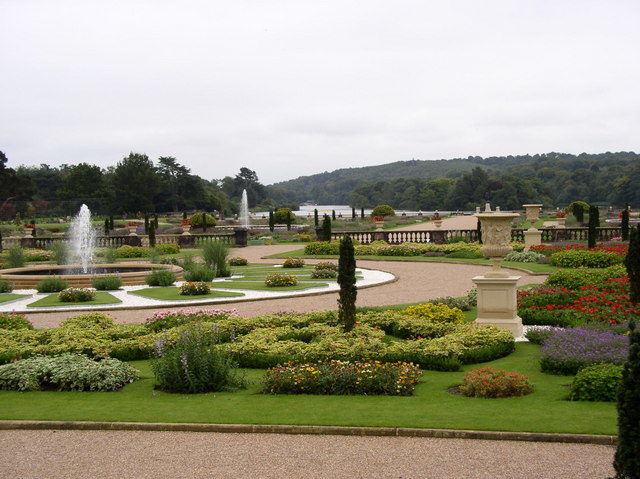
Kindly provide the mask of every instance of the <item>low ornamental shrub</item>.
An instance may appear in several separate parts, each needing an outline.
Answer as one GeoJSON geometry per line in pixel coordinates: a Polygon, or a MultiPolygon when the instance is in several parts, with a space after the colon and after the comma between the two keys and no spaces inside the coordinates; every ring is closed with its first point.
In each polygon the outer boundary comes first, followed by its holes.
{"type": "Polygon", "coordinates": [[[293,286],[298,283],[297,277],[293,275],[288,274],[284,274],[274,273],[266,276],[265,281],[265,285],[269,287],[280,287],[293,286]]]}
{"type": "Polygon", "coordinates": [[[179,294],[182,295],[194,296],[199,295],[206,295],[210,293],[211,289],[209,285],[205,282],[201,281],[194,282],[185,282],[180,286],[179,290],[179,294]]]}
{"type": "Polygon", "coordinates": [[[627,276],[626,270],[621,264],[607,268],[590,270],[586,269],[570,270],[562,270],[554,272],[544,281],[546,285],[576,290],[586,286],[601,283],[610,279],[619,278],[623,278],[627,276]]]}
{"type": "Polygon", "coordinates": [[[23,249],[19,247],[14,247],[9,249],[6,257],[5,264],[5,268],[17,268],[24,267],[26,262],[26,256],[23,249]]]}
{"type": "Polygon", "coordinates": [[[183,274],[186,281],[193,282],[209,282],[213,280],[216,276],[216,271],[210,268],[205,265],[194,264],[189,270],[185,270],[183,274]]]}
{"type": "Polygon", "coordinates": [[[533,386],[526,375],[506,371],[489,367],[483,367],[481,368],[473,369],[465,373],[462,384],[458,388],[461,394],[468,397],[489,398],[501,398],[527,395],[533,392],[533,386]]]}
{"type": "Polygon", "coordinates": [[[378,217],[395,216],[395,212],[393,208],[391,206],[387,205],[377,205],[377,206],[373,208],[371,215],[373,217],[378,217]]]}
{"type": "Polygon", "coordinates": [[[55,389],[61,391],[116,391],[140,378],[137,370],[127,364],[115,359],[105,359],[101,361],[94,361],[82,355],[76,354],[64,354],[59,356],[45,357],[37,357],[20,360],[0,366],[0,389],[5,390],[32,391],[47,389],[55,389]]]}
{"type": "Polygon", "coordinates": [[[61,278],[57,277],[52,277],[41,280],[36,286],[36,290],[40,293],[48,293],[59,292],[67,288],[68,286],[67,282],[61,278]]]}
{"type": "Polygon", "coordinates": [[[318,263],[314,265],[314,270],[328,270],[337,272],[338,270],[338,265],[335,263],[327,261],[323,261],[318,263]]]}
{"type": "Polygon", "coordinates": [[[427,303],[425,304],[411,306],[404,310],[404,314],[411,317],[419,318],[428,322],[447,323],[461,323],[464,319],[464,315],[460,309],[456,308],[452,308],[442,303],[427,303]]]}
{"type": "Polygon", "coordinates": [[[121,287],[122,283],[122,279],[118,276],[106,276],[102,277],[97,277],[93,279],[92,284],[93,288],[100,291],[108,291],[117,290],[121,287]]]}
{"type": "Polygon", "coordinates": [[[162,337],[156,342],[155,356],[151,364],[156,380],[157,388],[169,392],[190,394],[220,391],[244,387],[246,382],[238,373],[234,362],[229,354],[223,351],[218,347],[219,341],[217,334],[205,334],[199,324],[187,325],[172,341],[162,337]]]}
{"type": "Polygon", "coordinates": [[[525,334],[525,338],[531,343],[540,345],[544,343],[544,341],[552,335],[555,329],[559,329],[560,328],[548,327],[535,327],[535,326],[528,329],[525,334]]]}
{"type": "Polygon", "coordinates": [[[0,313],[0,330],[17,330],[26,329],[33,330],[34,328],[32,324],[28,321],[24,315],[16,313],[9,312],[5,313],[0,313]]]}
{"type": "Polygon", "coordinates": [[[248,264],[248,260],[246,258],[240,257],[234,257],[229,259],[229,265],[232,266],[245,266],[248,264]]]}
{"type": "Polygon", "coordinates": [[[171,286],[175,282],[177,278],[175,274],[169,270],[163,269],[158,269],[153,271],[145,277],[145,281],[147,285],[152,286],[171,286]]]}
{"type": "Polygon", "coordinates": [[[203,226],[203,218],[207,218],[204,221],[206,221],[206,227],[216,227],[216,222],[215,218],[211,215],[202,213],[194,213],[190,218],[190,223],[193,228],[200,228],[203,226]]]}
{"type": "Polygon", "coordinates": [[[506,257],[505,255],[504,261],[516,262],[529,263],[535,263],[539,262],[543,258],[545,258],[545,256],[541,254],[529,251],[531,252],[515,252],[509,253],[506,257]]]}
{"type": "Polygon", "coordinates": [[[311,394],[334,395],[391,395],[408,396],[412,395],[422,374],[418,367],[409,363],[400,362],[394,363],[366,362],[328,361],[312,363],[288,363],[276,366],[266,371],[263,387],[264,394],[311,394]]]}
{"type": "Polygon", "coordinates": [[[137,247],[125,245],[116,248],[117,257],[122,258],[142,258],[150,256],[150,249],[145,247],[137,247]]]}
{"type": "Polygon", "coordinates": [[[282,267],[285,268],[301,268],[303,267],[305,263],[304,259],[298,258],[287,258],[283,263],[282,267]]]}
{"type": "Polygon", "coordinates": [[[64,302],[72,302],[74,303],[91,301],[95,299],[95,290],[87,288],[72,288],[67,288],[59,292],[58,297],[59,301],[64,302]]]}
{"type": "Polygon", "coordinates": [[[324,269],[325,270],[321,269],[319,270],[315,269],[310,273],[310,277],[314,279],[330,279],[337,278],[338,273],[336,271],[324,269]]]}
{"type": "Polygon", "coordinates": [[[609,331],[600,331],[577,327],[578,328],[560,329],[555,330],[544,342],[540,352],[540,360],[541,370],[552,374],[573,375],[583,368],[595,364],[602,363],[623,364],[627,358],[629,346],[628,336],[609,331]]]}
{"type": "Polygon", "coordinates": [[[180,252],[180,248],[179,244],[170,243],[168,244],[156,244],[155,249],[162,254],[177,254],[180,252]]]}
{"type": "Polygon", "coordinates": [[[462,250],[458,251],[451,252],[446,254],[446,257],[450,258],[473,259],[479,259],[485,257],[481,252],[471,251],[466,251],[462,250]]]}
{"type": "Polygon", "coordinates": [[[555,266],[571,268],[578,268],[582,267],[591,268],[605,268],[622,263],[624,257],[620,255],[603,251],[587,250],[568,250],[552,254],[550,260],[550,264],[555,266]]]}
{"type": "Polygon", "coordinates": [[[12,284],[5,280],[0,280],[0,293],[10,293],[13,289],[12,284]]]}
{"type": "Polygon", "coordinates": [[[155,332],[197,322],[207,322],[216,323],[223,322],[230,319],[239,317],[237,310],[229,310],[213,309],[209,310],[193,309],[183,309],[181,310],[169,310],[157,312],[145,321],[145,327],[155,332]]]}
{"type": "Polygon", "coordinates": [[[577,401],[616,401],[619,387],[621,383],[623,366],[615,364],[597,364],[580,369],[571,384],[570,399],[577,401]]]}

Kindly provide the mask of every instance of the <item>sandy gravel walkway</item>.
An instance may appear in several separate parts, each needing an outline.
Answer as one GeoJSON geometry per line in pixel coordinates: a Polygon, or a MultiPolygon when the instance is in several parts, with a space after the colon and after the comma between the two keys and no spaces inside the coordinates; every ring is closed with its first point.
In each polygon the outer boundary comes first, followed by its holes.
{"type": "MultiPolygon", "coordinates": [[[[384,261],[370,261],[358,260],[359,267],[383,270],[394,274],[398,278],[397,282],[365,289],[359,290],[357,304],[361,306],[374,306],[418,302],[442,296],[462,296],[474,286],[470,278],[484,273],[490,267],[480,265],[452,263],[384,261]]],[[[243,315],[250,316],[285,311],[295,311],[300,312],[319,311],[337,308],[337,293],[300,297],[247,302],[239,302],[206,306],[198,306],[198,308],[235,308],[243,315]]],[[[251,262],[260,262],[281,263],[283,260],[260,260],[264,256],[289,251],[296,248],[291,245],[275,245],[271,246],[253,246],[233,251],[232,255],[241,255],[251,262]]],[[[173,308],[161,307],[154,309],[128,310],[116,310],[108,312],[120,323],[141,323],[156,310],[179,309],[181,305],[173,308]]],[[[52,313],[31,313],[27,315],[36,327],[54,327],[66,318],[79,314],[71,312],[56,312],[52,313]]],[[[519,285],[543,282],[546,276],[540,275],[534,276],[521,272],[513,272],[520,277],[519,285]]],[[[308,264],[318,261],[307,260],[308,264]]]]}
{"type": "Polygon", "coordinates": [[[211,478],[353,478],[515,479],[602,478],[612,474],[613,448],[608,446],[452,439],[241,434],[176,432],[82,431],[1,431],[0,436],[0,477],[30,479],[105,478],[181,478],[188,479],[211,478]]]}

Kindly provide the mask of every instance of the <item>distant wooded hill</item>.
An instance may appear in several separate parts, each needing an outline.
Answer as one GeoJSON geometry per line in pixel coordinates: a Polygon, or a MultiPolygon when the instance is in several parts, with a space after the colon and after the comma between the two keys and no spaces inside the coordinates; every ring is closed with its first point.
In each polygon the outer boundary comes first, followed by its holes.
{"type": "Polygon", "coordinates": [[[341,169],[278,183],[267,187],[267,195],[276,201],[292,203],[311,200],[321,204],[349,204],[355,207],[367,207],[385,203],[397,208],[418,209],[451,208],[470,208],[485,201],[491,201],[505,208],[515,208],[526,202],[542,202],[547,206],[564,205],[576,200],[621,206],[627,203],[640,207],[640,155],[633,152],[624,152],[577,155],[553,152],[544,154],[482,158],[478,157],[432,161],[412,160],[367,167],[341,169]]]}

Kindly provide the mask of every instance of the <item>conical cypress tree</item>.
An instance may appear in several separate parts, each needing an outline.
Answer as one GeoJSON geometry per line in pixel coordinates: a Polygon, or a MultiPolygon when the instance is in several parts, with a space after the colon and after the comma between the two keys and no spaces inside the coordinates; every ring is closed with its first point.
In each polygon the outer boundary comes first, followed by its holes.
{"type": "Polygon", "coordinates": [[[3,244],[2,233],[0,230],[0,253],[3,249],[3,244]]]}
{"type": "Polygon", "coordinates": [[[635,324],[632,320],[629,325],[630,333],[630,343],[628,360],[623,367],[622,380],[618,394],[617,408],[618,412],[618,444],[614,459],[615,479],[640,479],[640,331],[636,330],[635,324]]]}
{"type": "Polygon", "coordinates": [[[582,205],[583,204],[575,203],[573,205],[573,213],[575,217],[577,222],[582,223],[584,220],[584,209],[582,205]]]}
{"type": "Polygon", "coordinates": [[[110,229],[109,230],[110,222],[108,218],[106,218],[104,224],[104,233],[105,235],[109,235],[110,229]]]}
{"type": "Polygon", "coordinates": [[[597,228],[599,225],[599,209],[595,206],[591,205],[589,208],[588,238],[588,247],[592,248],[596,246],[597,238],[597,228]]]}
{"type": "Polygon", "coordinates": [[[631,228],[628,252],[624,260],[624,264],[626,268],[630,284],[630,299],[632,303],[636,304],[640,303],[640,225],[634,228],[631,228]]]}
{"type": "Polygon", "coordinates": [[[288,231],[292,230],[291,229],[291,215],[294,214],[290,212],[287,214],[286,221],[286,226],[288,231]]]}
{"type": "Polygon", "coordinates": [[[149,246],[151,248],[155,248],[156,244],[156,229],[155,222],[151,222],[149,228],[148,234],[149,246]]]}
{"type": "Polygon", "coordinates": [[[628,206],[622,211],[621,226],[621,236],[623,241],[627,241],[629,238],[629,211],[628,206]]]}
{"type": "Polygon", "coordinates": [[[110,230],[116,229],[115,228],[114,217],[112,216],[111,215],[109,219],[110,223],[110,230]]]}
{"type": "Polygon", "coordinates": [[[332,210],[332,220],[335,221],[336,219],[336,215],[335,210],[332,210]]]}
{"type": "Polygon", "coordinates": [[[479,219],[478,218],[477,225],[477,233],[478,241],[481,245],[482,243],[482,236],[481,223],[479,219]]]}
{"type": "Polygon", "coordinates": [[[337,281],[340,287],[338,303],[338,321],[342,325],[345,332],[351,331],[355,327],[356,311],[356,299],[357,295],[356,280],[356,274],[355,270],[356,266],[355,256],[353,243],[350,236],[346,235],[342,240],[340,244],[340,250],[337,281]]]}
{"type": "Polygon", "coordinates": [[[363,219],[365,219],[365,214],[364,207],[361,207],[361,219],[365,220],[363,219]]]}
{"type": "Polygon", "coordinates": [[[183,220],[186,220],[188,215],[187,216],[187,212],[185,211],[183,211],[183,220]]]}
{"type": "Polygon", "coordinates": [[[273,210],[270,210],[269,213],[269,228],[271,232],[273,232],[275,227],[274,213],[273,210]]]}
{"type": "Polygon", "coordinates": [[[314,209],[314,224],[316,228],[319,226],[319,221],[318,210],[316,209],[314,209]]]}
{"type": "Polygon", "coordinates": [[[322,225],[323,232],[322,235],[323,241],[331,241],[331,237],[332,227],[331,220],[329,216],[325,214],[322,225]]]}
{"type": "Polygon", "coordinates": [[[148,234],[149,228],[149,216],[146,212],[145,214],[144,219],[144,233],[147,234],[148,234]]]}
{"type": "Polygon", "coordinates": [[[155,229],[157,230],[159,226],[159,222],[158,215],[156,214],[154,214],[154,221],[153,219],[155,229]]]}
{"type": "Polygon", "coordinates": [[[352,207],[352,219],[355,220],[356,216],[356,212],[355,207],[352,207]]]}

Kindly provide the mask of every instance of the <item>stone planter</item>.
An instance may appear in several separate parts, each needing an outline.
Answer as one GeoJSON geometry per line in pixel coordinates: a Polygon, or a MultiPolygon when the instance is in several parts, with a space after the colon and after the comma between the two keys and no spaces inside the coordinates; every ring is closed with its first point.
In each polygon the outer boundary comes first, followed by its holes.
{"type": "Polygon", "coordinates": [[[557,228],[561,228],[563,229],[567,227],[565,225],[566,221],[566,217],[556,217],[557,224],[557,228]]]}
{"type": "Polygon", "coordinates": [[[439,219],[441,220],[434,220],[433,222],[436,228],[441,228],[443,220],[439,219]]]}
{"type": "Polygon", "coordinates": [[[499,276],[507,276],[507,274],[500,271],[500,264],[503,258],[512,251],[511,242],[511,223],[513,219],[520,216],[515,213],[497,213],[486,212],[473,215],[480,220],[482,233],[483,245],[481,249],[483,254],[491,259],[494,265],[492,272],[486,275],[499,276]]]}
{"type": "Polygon", "coordinates": [[[128,226],[129,232],[129,236],[137,236],[137,226],[128,226]]]}
{"type": "Polygon", "coordinates": [[[540,208],[544,205],[540,204],[524,204],[523,206],[526,211],[526,219],[533,224],[540,219],[540,208]]]}
{"type": "Polygon", "coordinates": [[[374,221],[374,222],[376,226],[376,231],[382,231],[384,226],[384,221],[374,221]]]}
{"type": "Polygon", "coordinates": [[[183,228],[183,230],[182,235],[186,236],[191,235],[190,231],[191,229],[191,225],[185,225],[181,227],[183,228]]]}

